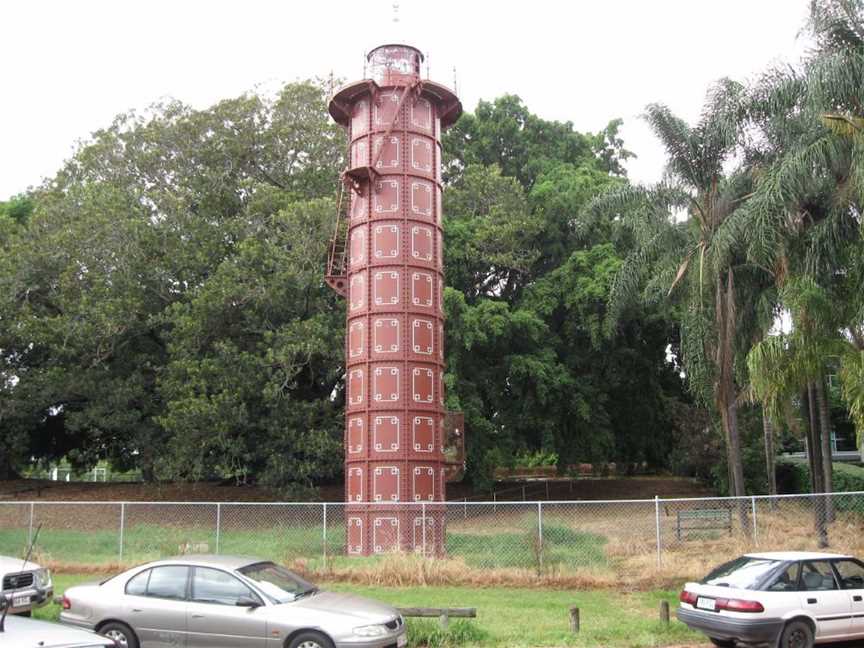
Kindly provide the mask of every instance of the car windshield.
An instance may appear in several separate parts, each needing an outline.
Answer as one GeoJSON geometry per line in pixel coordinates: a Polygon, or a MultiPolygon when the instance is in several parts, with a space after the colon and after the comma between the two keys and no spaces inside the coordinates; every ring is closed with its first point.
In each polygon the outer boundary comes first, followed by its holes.
{"type": "Polygon", "coordinates": [[[711,572],[702,580],[702,584],[742,589],[755,589],[769,573],[782,564],[782,561],[744,556],[723,564],[711,572]]]}
{"type": "Polygon", "coordinates": [[[243,575],[254,582],[263,593],[275,603],[287,603],[318,591],[316,587],[288,570],[271,562],[265,562],[249,565],[238,570],[243,575]]]}

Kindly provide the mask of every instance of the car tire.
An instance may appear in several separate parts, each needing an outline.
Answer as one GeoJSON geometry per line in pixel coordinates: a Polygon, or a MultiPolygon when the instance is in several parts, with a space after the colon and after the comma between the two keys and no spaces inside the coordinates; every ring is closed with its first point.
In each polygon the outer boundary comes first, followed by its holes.
{"type": "Polygon", "coordinates": [[[814,642],[814,633],[809,623],[801,620],[796,620],[787,624],[782,631],[778,645],[778,648],[813,648],[814,642]]]}
{"type": "Polygon", "coordinates": [[[139,648],[139,642],[134,632],[130,627],[123,623],[119,622],[108,622],[98,630],[100,634],[114,640],[117,645],[123,648],[139,648]]]}
{"type": "Polygon", "coordinates": [[[302,631],[294,636],[287,645],[287,648],[334,648],[332,641],[326,636],[321,633],[314,631],[302,631]]]}
{"type": "Polygon", "coordinates": [[[719,648],[734,648],[735,644],[735,640],[731,639],[724,639],[709,637],[711,643],[719,648]]]}

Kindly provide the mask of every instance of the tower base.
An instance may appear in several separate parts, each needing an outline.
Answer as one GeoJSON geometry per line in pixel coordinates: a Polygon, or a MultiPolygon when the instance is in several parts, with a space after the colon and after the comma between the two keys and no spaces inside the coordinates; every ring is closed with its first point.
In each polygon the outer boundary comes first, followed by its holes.
{"type": "Polygon", "coordinates": [[[348,555],[363,556],[393,553],[415,553],[428,556],[443,556],[445,552],[444,544],[446,516],[444,503],[412,504],[396,504],[355,504],[347,505],[345,511],[346,535],[346,550],[348,555]]]}

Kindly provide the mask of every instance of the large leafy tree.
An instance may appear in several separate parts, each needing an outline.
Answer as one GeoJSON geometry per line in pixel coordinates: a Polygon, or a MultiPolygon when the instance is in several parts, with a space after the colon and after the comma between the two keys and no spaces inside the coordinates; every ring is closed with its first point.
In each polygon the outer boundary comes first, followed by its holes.
{"type": "Polygon", "coordinates": [[[155,106],[144,115],[120,115],[109,128],[96,132],[53,179],[34,193],[35,209],[24,227],[5,239],[0,267],[0,342],[4,374],[15,376],[1,392],[4,432],[31,440],[22,456],[54,459],[64,455],[82,467],[104,457],[121,466],[139,465],[148,477],[239,475],[251,468],[273,484],[308,483],[310,476],[332,475],[332,461],[321,457],[333,446],[332,377],[318,379],[330,384],[314,389],[291,373],[318,375],[310,366],[335,348],[334,302],[319,278],[329,205],[316,199],[333,193],[342,159],[343,137],[326,113],[323,88],[309,83],[290,84],[272,98],[249,94],[197,111],[176,102],[155,106]],[[306,451],[285,452],[281,464],[272,458],[285,436],[286,409],[295,417],[291,430],[310,430],[306,451]],[[299,317],[307,326],[308,352],[290,350],[288,329],[299,317]],[[190,450],[202,438],[213,439],[222,454],[214,459],[208,445],[190,450]],[[234,445],[219,430],[231,426],[234,445]],[[204,406],[225,402],[220,413],[204,406]]]}
{"type": "Polygon", "coordinates": [[[469,444],[469,465],[475,477],[488,476],[494,466],[509,463],[519,451],[543,450],[558,455],[560,467],[583,461],[603,462],[613,459],[667,466],[673,441],[672,409],[665,400],[680,397],[680,381],[664,355],[671,331],[660,310],[629,311],[621,329],[610,336],[602,325],[613,279],[633,239],[613,218],[582,218],[583,206],[606,188],[627,183],[620,175],[622,161],[628,156],[616,134],[618,121],[598,136],[576,133],[570,124],[546,121],[530,113],[516,97],[507,96],[490,103],[482,101],[475,113],[464,116],[444,141],[450,160],[445,204],[445,261],[448,283],[456,289],[447,293],[449,406],[465,410],[469,444]]]}

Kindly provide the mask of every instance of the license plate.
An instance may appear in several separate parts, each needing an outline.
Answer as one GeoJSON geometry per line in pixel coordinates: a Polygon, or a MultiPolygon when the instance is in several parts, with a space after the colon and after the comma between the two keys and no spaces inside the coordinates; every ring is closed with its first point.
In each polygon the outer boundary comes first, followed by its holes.
{"type": "Polygon", "coordinates": [[[700,609],[708,610],[712,611],[716,611],[716,600],[711,598],[697,597],[696,607],[700,609]]]}
{"type": "Polygon", "coordinates": [[[404,633],[398,637],[397,642],[397,647],[400,648],[404,648],[407,644],[408,643],[407,638],[407,634],[404,633]]]}
{"type": "Polygon", "coordinates": [[[29,606],[31,600],[30,596],[16,596],[18,597],[13,597],[12,602],[12,607],[17,608],[27,606],[29,606]]]}

